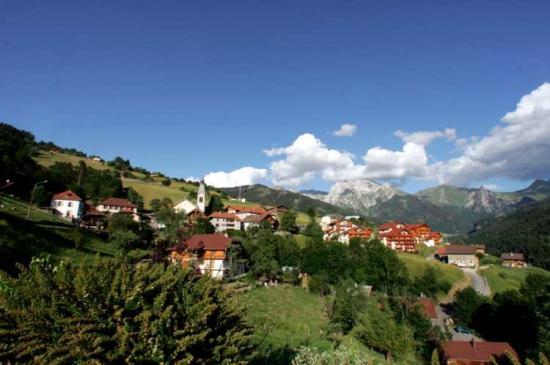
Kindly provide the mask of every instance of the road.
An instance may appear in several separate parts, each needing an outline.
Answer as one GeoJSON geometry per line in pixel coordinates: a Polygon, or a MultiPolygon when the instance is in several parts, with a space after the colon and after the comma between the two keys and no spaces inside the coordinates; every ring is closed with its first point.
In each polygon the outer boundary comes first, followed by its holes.
{"type": "Polygon", "coordinates": [[[462,268],[463,272],[469,277],[472,287],[481,295],[486,296],[490,296],[491,292],[490,288],[487,282],[486,278],[479,274],[476,269],[462,268]]]}

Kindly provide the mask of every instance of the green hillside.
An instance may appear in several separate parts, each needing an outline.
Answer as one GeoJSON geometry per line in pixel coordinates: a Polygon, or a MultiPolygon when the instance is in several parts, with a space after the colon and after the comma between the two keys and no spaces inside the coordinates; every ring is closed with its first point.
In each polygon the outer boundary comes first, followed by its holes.
{"type": "MultiPolygon", "coordinates": [[[[268,187],[260,184],[241,187],[241,196],[248,201],[253,201],[265,205],[284,205],[291,209],[298,211],[305,212],[309,209],[314,208],[318,215],[335,214],[343,214],[350,213],[346,210],[335,206],[334,205],[311,198],[298,193],[268,187]]],[[[221,190],[225,192],[230,196],[235,197],[239,197],[239,188],[226,188],[221,190]]]]}
{"type": "Polygon", "coordinates": [[[550,270],[550,198],[538,203],[522,208],[506,216],[490,219],[480,222],[479,229],[463,238],[464,242],[472,244],[485,244],[487,249],[490,254],[497,256],[504,252],[521,252],[525,254],[528,261],[534,265],[550,270]]]}
{"type": "Polygon", "coordinates": [[[550,275],[550,272],[536,267],[520,268],[509,268],[497,265],[493,265],[488,268],[480,270],[481,275],[485,276],[493,294],[500,293],[509,290],[516,290],[521,287],[529,273],[538,273],[548,275],[550,275]]]}
{"type": "MultiPolygon", "coordinates": [[[[26,215],[29,207],[27,203],[15,198],[2,196],[0,211],[0,268],[14,273],[16,263],[28,263],[32,256],[50,255],[77,263],[97,255],[113,256],[117,254],[117,249],[103,237],[91,232],[78,230],[75,226],[46,212],[34,208],[27,219],[26,215]]],[[[149,253],[144,250],[136,250],[129,253],[130,257],[140,257],[149,253]]]]}

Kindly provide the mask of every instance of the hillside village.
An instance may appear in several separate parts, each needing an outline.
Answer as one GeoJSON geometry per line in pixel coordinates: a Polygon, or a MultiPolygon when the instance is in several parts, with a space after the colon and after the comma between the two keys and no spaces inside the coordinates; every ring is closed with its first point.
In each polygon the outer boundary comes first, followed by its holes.
{"type": "MultiPolygon", "coordinates": [[[[326,350],[334,335],[343,337],[338,342],[352,343],[370,361],[408,363],[422,363],[436,357],[447,364],[473,363],[490,364],[493,359],[520,359],[530,355],[531,347],[510,334],[502,341],[502,333],[494,334],[495,324],[502,320],[497,310],[487,326],[478,324],[482,304],[498,306],[491,298],[499,298],[503,285],[521,290],[528,277],[548,278],[548,272],[529,266],[527,252],[502,252],[498,258],[490,255],[483,244],[464,244],[420,221],[404,222],[393,220],[382,222],[360,215],[329,214],[320,216],[313,208],[300,212],[282,204],[263,205],[207,186],[203,183],[180,185],[186,189],[184,199],[174,200],[165,195],[156,195],[146,204],[137,190],[149,185],[160,191],[168,191],[178,180],[134,168],[123,159],[107,163],[97,156],[76,156],[57,148],[43,149],[24,162],[44,171],[46,178],[30,178],[30,185],[15,173],[2,188],[0,222],[14,222],[39,227],[42,220],[71,234],[69,242],[75,241],[72,251],[84,255],[80,241],[93,241],[94,250],[102,246],[98,252],[120,252],[132,258],[137,266],[156,262],[204,277],[213,279],[245,303],[256,303],[254,298],[261,297],[255,308],[249,308],[250,321],[255,330],[252,339],[267,363],[275,363],[273,346],[291,347],[282,363],[289,361],[309,340],[298,338],[289,342],[262,332],[261,326],[282,326],[290,331],[293,327],[287,320],[260,316],[261,311],[287,310],[280,307],[260,309],[269,303],[271,294],[278,293],[289,300],[307,293],[307,300],[329,306],[322,315],[326,333],[313,341],[326,350]],[[416,343],[407,334],[396,347],[391,341],[378,343],[375,339],[390,333],[372,332],[354,319],[361,314],[367,319],[378,314],[379,308],[359,309],[356,300],[405,311],[400,316],[395,311],[385,320],[385,326],[396,326],[394,336],[414,331],[427,340],[416,343]],[[97,188],[86,180],[102,177],[113,188],[97,196],[97,188]],[[519,284],[507,282],[506,275],[521,276],[519,284]],[[460,308],[474,304],[480,307],[466,314],[460,308]],[[265,343],[256,342],[265,335],[270,339],[265,343]],[[141,185],[136,184],[136,176],[141,176],[141,185]],[[64,190],[47,190],[60,185],[64,190]],[[121,189],[122,181],[132,184],[121,189]]],[[[300,306],[301,302],[287,302],[288,309],[300,306]]],[[[291,335],[283,330],[275,336],[291,335]]],[[[34,247],[32,252],[39,253],[41,249],[34,247]]],[[[525,322],[520,328],[533,325],[525,322]]]]}

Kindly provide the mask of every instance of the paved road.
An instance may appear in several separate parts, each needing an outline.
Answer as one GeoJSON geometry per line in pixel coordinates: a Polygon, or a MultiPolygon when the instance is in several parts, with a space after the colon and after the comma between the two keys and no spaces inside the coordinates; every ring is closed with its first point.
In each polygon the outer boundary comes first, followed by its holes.
{"type": "Polygon", "coordinates": [[[480,295],[487,296],[491,295],[491,291],[486,279],[486,278],[479,274],[475,269],[463,268],[463,272],[468,276],[471,282],[472,286],[480,295]]]}

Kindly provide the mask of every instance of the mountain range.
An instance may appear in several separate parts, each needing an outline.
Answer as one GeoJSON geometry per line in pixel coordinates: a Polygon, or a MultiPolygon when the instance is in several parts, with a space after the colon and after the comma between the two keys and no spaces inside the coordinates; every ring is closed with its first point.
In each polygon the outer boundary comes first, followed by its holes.
{"type": "Polygon", "coordinates": [[[520,208],[542,200],[550,196],[550,181],[542,180],[536,180],[527,188],[513,192],[493,192],[483,187],[477,188],[466,188],[449,185],[442,185],[420,191],[414,194],[404,192],[388,184],[380,184],[368,178],[358,180],[348,180],[335,183],[328,192],[307,190],[300,193],[307,196],[357,213],[378,220],[386,220],[393,219],[408,222],[425,222],[429,224],[435,229],[451,234],[468,232],[474,228],[474,223],[483,219],[508,214],[520,208]]]}

